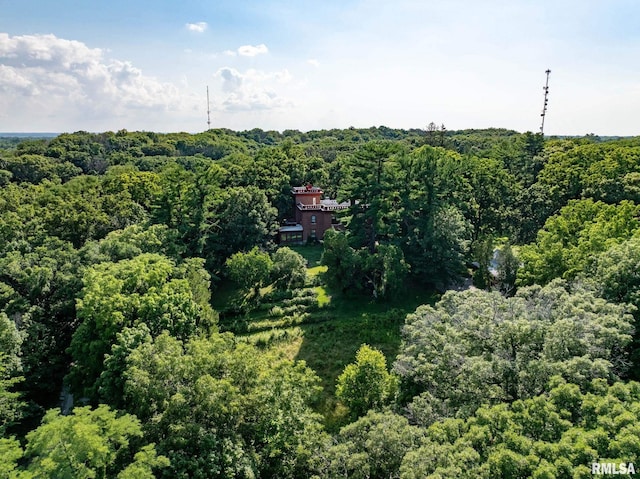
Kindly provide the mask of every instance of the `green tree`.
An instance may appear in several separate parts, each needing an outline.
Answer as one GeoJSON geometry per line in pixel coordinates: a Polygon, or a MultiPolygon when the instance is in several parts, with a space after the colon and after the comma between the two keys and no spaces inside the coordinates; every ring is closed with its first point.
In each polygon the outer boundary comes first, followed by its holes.
{"type": "Polygon", "coordinates": [[[455,207],[450,205],[436,208],[428,218],[424,218],[421,228],[416,229],[413,234],[408,240],[410,253],[408,253],[407,259],[410,264],[415,275],[421,277],[423,281],[434,284],[440,289],[445,289],[450,284],[457,281],[466,272],[465,263],[465,256],[470,243],[470,228],[461,212],[455,207]]]}
{"type": "Polygon", "coordinates": [[[152,207],[152,219],[154,223],[161,223],[176,231],[180,239],[188,248],[189,254],[194,255],[201,254],[202,250],[205,199],[210,189],[215,190],[217,186],[217,180],[216,175],[197,175],[195,171],[190,171],[179,164],[171,162],[159,173],[160,192],[154,199],[152,207]]]}
{"type": "Polygon", "coordinates": [[[246,253],[239,252],[232,255],[225,263],[229,277],[243,288],[247,290],[253,289],[257,293],[258,289],[269,279],[273,268],[273,262],[268,253],[260,251],[255,247],[246,253]]]}
{"type": "Polygon", "coordinates": [[[365,292],[376,298],[385,298],[399,291],[410,269],[410,265],[405,260],[402,250],[394,245],[377,245],[372,254],[365,246],[357,250],[349,246],[347,235],[330,230],[325,233],[322,263],[328,267],[324,276],[329,286],[342,292],[351,294],[365,292]]]}
{"type": "Polygon", "coordinates": [[[287,247],[280,247],[273,253],[272,257],[273,267],[271,273],[272,279],[275,286],[287,290],[303,287],[306,280],[306,260],[298,253],[287,247]]]}
{"type": "Polygon", "coordinates": [[[366,415],[354,422],[342,428],[335,439],[335,443],[318,454],[314,459],[318,476],[322,478],[336,478],[340,477],[377,479],[398,478],[403,457],[412,450],[417,448],[424,433],[417,427],[410,425],[406,418],[388,411],[381,412],[375,411],[369,411],[366,415]]]}
{"type": "Polygon", "coordinates": [[[271,245],[277,226],[275,221],[276,215],[276,210],[269,202],[264,192],[254,186],[229,188],[206,197],[203,230],[203,251],[211,268],[216,269],[223,265],[226,258],[237,252],[248,251],[255,247],[268,249],[271,245]]]}
{"type": "Polygon", "coordinates": [[[538,286],[520,289],[514,298],[505,298],[497,292],[473,291],[447,292],[435,306],[420,306],[415,313],[408,315],[403,332],[403,344],[392,369],[402,378],[402,394],[405,400],[412,400],[407,409],[417,423],[428,424],[441,417],[467,416],[484,403],[493,404],[536,396],[545,390],[552,375],[561,375],[567,380],[586,388],[592,378],[618,379],[625,373],[629,362],[624,348],[630,343],[633,321],[627,306],[608,303],[587,290],[572,290],[565,284],[557,280],[544,288],[538,286]]]}
{"type": "Polygon", "coordinates": [[[24,338],[20,352],[25,381],[21,387],[26,393],[25,398],[46,407],[53,407],[60,390],[62,379],[68,367],[69,359],[65,352],[70,343],[75,324],[75,297],[81,289],[81,261],[77,251],[69,243],[53,237],[40,237],[16,240],[6,244],[4,254],[0,255],[0,307],[19,327],[20,335],[24,338]]]}
{"type": "Polygon", "coordinates": [[[70,162],[62,162],[56,161],[41,155],[35,155],[27,154],[8,159],[0,162],[4,165],[3,169],[7,170],[12,173],[12,180],[19,182],[25,182],[38,183],[45,179],[63,181],[67,181],[73,177],[81,174],[82,170],[76,167],[70,162]]]}
{"type": "Polygon", "coordinates": [[[87,240],[103,238],[110,231],[124,228],[129,225],[141,222],[147,219],[147,213],[142,206],[132,200],[131,195],[126,191],[111,193],[105,192],[103,188],[103,180],[97,177],[89,176],[79,176],[62,185],[53,185],[46,182],[42,184],[43,188],[39,190],[36,204],[39,211],[40,220],[48,235],[55,236],[63,240],[71,242],[75,248],[80,248],[87,240]]]}
{"type": "Polygon", "coordinates": [[[337,378],[336,391],[336,396],[350,409],[352,417],[356,418],[364,415],[368,409],[378,409],[392,401],[397,389],[397,382],[396,377],[388,372],[384,355],[379,351],[364,344],[358,350],[356,354],[356,362],[346,366],[342,374],[337,378]]]}
{"type": "Polygon", "coordinates": [[[125,166],[114,166],[109,168],[105,175],[104,182],[104,190],[110,193],[115,194],[126,192],[134,202],[144,207],[146,211],[151,211],[154,205],[158,202],[159,198],[163,193],[161,189],[161,184],[162,178],[158,173],[149,171],[140,171],[135,167],[131,165],[125,166]]]}
{"type": "Polygon", "coordinates": [[[635,308],[634,315],[636,319],[636,328],[633,341],[629,349],[632,366],[629,370],[630,376],[634,379],[640,379],[640,329],[637,325],[640,308],[640,280],[638,273],[640,266],[640,236],[636,233],[633,237],[621,243],[613,245],[605,251],[596,256],[588,268],[579,278],[584,281],[600,295],[611,302],[632,304],[635,308]]]}
{"type": "Polygon", "coordinates": [[[0,186],[5,186],[10,183],[11,179],[13,178],[13,174],[9,171],[4,169],[0,169],[0,186]]]}
{"type": "Polygon", "coordinates": [[[142,420],[147,440],[155,441],[159,452],[168,456],[172,462],[162,477],[275,477],[292,478],[309,476],[308,462],[318,446],[325,441],[318,415],[311,410],[310,403],[317,393],[319,379],[304,363],[287,361],[268,354],[259,354],[252,346],[238,341],[228,334],[192,339],[184,343],[164,333],[151,342],[143,342],[130,354],[126,371],[125,400],[126,408],[142,420]]]}
{"type": "Polygon", "coordinates": [[[0,437],[3,437],[8,427],[16,423],[20,417],[23,404],[20,400],[20,394],[12,389],[24,379],[19,375],[22,371],[22,366],[20,356],[20,348],[23,338],[15,326],[14,322],[9,319],[5,313],[0,312],[0,437]]]}
{"type": "Polygon", "coordinates": [[[384,218],[387,212],[389,189],[390,189],[388,171],[390,164],[390,157],[399,150],[398,145],[388,141],[386,142],[370,142],[360,147],[348,165],[350,182],[344,188],[342,196],[351,199],[349,230],[353,233],[352,241],[357,248],[366,246],[372,255],[377,241],[387,233],[384,218]]]}
{"type": "Polygon", "coordinates": [[[637,273],[640,262],[640,234],[636,232],[634,236],[623,242],[615,244],[595,257],[589,267],[582,275],[582,280],[589,280],[592,286],[605,298],[611,301],[622,303],[630,303],[640,309],[640,279],[637,273]]]}
{"type": "Polygon", "coordinates": [[[587,385],[588,392],[583,392],[575,385],[553,378],[548,393],[512,403],[479,408],[474,415],[466,420],[448,419],[435,423],[428,428],[420,445],[406,453],[400,467],[400,477],[408,479],[498,478],[529,477],[539,478],[562,477],[590,477],[592,462],[635,463],[640,453],[638,438],[632,436],[638,429],[634,423],[640,390],[637,383],[616,383],[608,387],[603,380],[595,380],[587,385]]]}
{"type": "Polygon", "coordinates": [[[476,270],[473,275],[473,285],[481,289],[490,289],[492,285],[493,279],[492,275],[490,271],[491,261],[493,259],[494,247],[492,238],[484,238],[486,239],[476,241],[474,245],[474,257],[479,267],[476,270]]]}
{"type": "Polygon", "coordinates": [[[516,193],[516,181],[500,161],[492,159],[441,153],[438,164],[437,188],[439,196],[460,210],[471,226],[472,237],[474,241],[483,236],[505,234],[507,229],[516,193]]]}
{"type": "Polygon", "coordinates": [[[83,279],[84,286],[77,302],[77,315],[82,322],[73,335],[70,351],[74,361],[69,377],[74,390],[88,394],[92,399],[96,397],[96,381],[103,370],[105,354],[109,353],[118,333],[126,327],[133,327],[145,323],[153,337],[166,330],[177,337],[185,339],[199,332],[207,332],[215,327],[215,315],[208,303],[209,299],[208,289],[209,275],[202,268],[202,260],[193,258],[178,266],[166,257],[156,254],[143,254],[131,259],[98,264],[85,272],[83,279]]]}
{"type": "Polygon", "coordinates": [[[507,296],[512,296],[515,292],[515,288],[518,270],[520,266],[519,258],[516,256],[510,243],[507,243],[498,250],[496,262],[496,274],[497,285],[500,292],[507,296]]]}
{"type": "Polygon", "coordinates": [[[402,250],[394,245],[378,245],[373,255],[369,254],[366,249],[362,249],[358,252],[359,260],[362,270],[365,283],[364,287],[369,290],[374,298],[385,298],[400,290],[402,287],[404,279],[407,277],[410,267],[405,260],[402,250]]]}
{"type": "Polygon", "coordinates": [[[347,235],[333,230],[329,230],[325,233],[324,242],[324,247],[321,260],[322,264],[328,267],[324,277],[329,287],[339,290],[343,293],[361,291],[363,278],[361,269],[360,260],[355,250],[349,246],[347,235]]]}
{"type": "Polygon", "coordinates": [[[120,230],[112,231],[104,238],[98,241],[88,241],[79,252],[85,264],[95,264],[105,262],[115,262],[126,259],[131,259],[144,253],[157,253],[178,260],[185,251],[184,245],[180,243],[176,230],[169,229],[166,225],[160,224],[149,225],[135,224],[120,230]]]}
{"type": "Polygon", "coordinates": [[[21,345],[23,341],[23,335],[20,333],[15,324],[4,312],[0,312],[0,354],[2,354],[2,358],[0,362],[5,369],[7,373],[12,374],[19,373],[22,369],[20,354],[21,352],[21,345]]]}
{"type": "Polygon", "coordinates": [[[24,378],[7,372],[6,359],[6,355],[0,351],[0,437],[4,437],[8,428],[16,424],[22,415],[24,404],[21,400],[20,393],[13,390],[24,378]]]}
{"type": "MultiPolygon", "coordinates": [[[[49,410],[43,419],[41,426],[27,435],[25,458],[29,460],[28,470],[36,477],[54,477],[63,479],[102,478],[113,477],[121,469],[132,440],[142,436],[142,429],[139,421],[133,416],[127,414],[119,416],[106,406],[102,405],[92,411],[89,407],[76,408],[70,416],[61,416],[57,410],[49,410]]],[[[136,454],[134,466],[129,466],[129,470],[134,467],[143,472],[142,477],[150,477],[152,469],[168,466],[167,458],[156,456],[152,445],[136,454]]]]}
{"type": "Polygon", "coordinates": [[[153,472],[160,469],[166,468],[170,465],[170,461],[164,456],[158,456],[153,445],[143,446],[134,456],[134,461],[117,474],[117,479],[154,479],[158,476],[153,472]]]}
{"type": "Polygon", "coordinates": [[[393,243],[403,250],[405,260],[411,269],[411,273],[416,280],[443,288],[455,281],[466,271],[464,259],[467,253],[472,231],[471,225],[458,207],[468,201],[457,198],[472,188],[457,169],[460,163],[454,153],[441,148],[421,147],[406,155],[398,155],[394,157],[391,169],[393,175],[391,197],[385,222],[394,225],[391,229],[394,233],[393,243]],[[451,183],[456,178],[463,182],[459,184],[451,183]]]}
{"type": "Polygon", "coordinates": [[[112,345],[110,353],[104,355],[104,368],[96,384],[96,388],[99,399],[113,407],[120,409],[124,408],[124,388],[126,380],[122,373],[129,367],[130,361],[129,354],[142,344],[152,342],[152,337],[148,326],[145,323],[141,323],[132,328],[126,327],[116,334],[116,342],[112,345]]]}
{"type": "Polygon", "coordinates": [[[519,256],[524,265],[518,274],[519,284],[546,284],[554,278],[574,279],[579,273],[588,269],[596,256],[613,245],[629,239],[640,226],[637,216],[640,207],[626,200],[617,205],[611,205],[587,199],[586,200],[572,201],[557,214],[547,220],[543,229],[539,231],[536,243],[521,247],[519,256]]]}
{"type": "Polygon", "coordinates": [[[0,477],[4,479],[29,479],[33,476],[24,473],[18,469],[18,462],[23,456],[24,452],[22,449],[18,440],[11,438],[0,437],[0,458],[3,458],[0,462],[0,477]]]}

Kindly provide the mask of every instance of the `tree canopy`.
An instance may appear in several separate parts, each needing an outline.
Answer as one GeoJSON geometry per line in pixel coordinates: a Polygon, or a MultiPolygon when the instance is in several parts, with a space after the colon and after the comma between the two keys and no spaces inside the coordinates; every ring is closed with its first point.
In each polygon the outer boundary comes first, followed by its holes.
{"type": "Polygon", "coordinates": [[[484,404],[491,405],[534,397],[546,391],[549,379],[556,374],[585,389],[592,379],[617,380],[625,374],[628,364],[625,348],[632,340],[633,320],[627,306],[609,303],[589,291],[571,288],[567,283],[557,280],[544,287],[537,286],[521,289],[514,297],[506,298],[497,293],[475,290],[460,292],[447,292],[435,306],[421,306],[407,318],[403,331],[403,344],[392,369],[402,378],[409,411],[414,421],[427,425],[438,419],[448,417],[467,417],[484,404]]]}

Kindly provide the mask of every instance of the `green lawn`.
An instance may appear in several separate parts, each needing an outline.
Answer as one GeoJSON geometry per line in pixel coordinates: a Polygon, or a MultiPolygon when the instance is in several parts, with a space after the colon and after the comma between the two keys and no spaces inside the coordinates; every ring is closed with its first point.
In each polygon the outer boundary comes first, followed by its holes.
{"type": "Polygon", "coordinates": [[[308,268],[312,268],[321,264],[320,262],[323,250],[323,246],[319,244],[313,244],[315,245],[292,246],[289,247],[304,257],[307,262],[308,268]]]}

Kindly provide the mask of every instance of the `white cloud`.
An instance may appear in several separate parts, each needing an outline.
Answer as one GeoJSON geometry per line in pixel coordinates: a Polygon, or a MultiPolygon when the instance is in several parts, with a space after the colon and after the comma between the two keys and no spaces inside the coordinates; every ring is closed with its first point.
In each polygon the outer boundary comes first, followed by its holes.
{"type": "Polygon", "coordinates": [[[56,38],[56,35],[28,35],[11,37],[5,33],[0,33],[0,57],[4,65],[23,67],[34,67],[55,64],[68,69],[75,65],[82,64],[97,60],[102,57],[103,51],[99,49],[91,49],[81,42],[56,38]]]}
{"type": "Polygon", "coordinates": [[[262,54],[268,53],[268,49],[265,44],[261,44],[256,46],[248,45],[241,46],[236,50],[240,56],[246,56],[253,57],[262,54]]]}
{"type": "Polygon", "coordinates": [[[318,60],[314,59],[311,59],[307,60],[307,62],[308,64],[313,66],[317,68],[320,66],[320,62],[318,60]]]}
{"type": "Polygon", "coordinates": [[[242,88],[243,78],[241,74],[236,70],[229,67],[225,67],[220,69],[216,72],[216,76],[222,78],[222,90],[225,92],[234,92],[242,88]]]}
{"type": "Polygon", "coordinates": [[[21,115],[26,118],[37,110],[39,115],[59,118],[82,117],[104,118],[127,117],[150,110],[175,110],[185,107],[188,99],[173,85],[148,76],[129,62],[106,58],[103,50],[90,48],[81,42],[62,39],[52,35],[39,35],[11,36],[0,33],[0,89],[3,93],[0,97],[0,109],[15,111],[17,121],[21,115]]]}
{"type": "Polygon", "coordinates": [[[197,33],[203,33],[208,28],[208,24],[205,22],[198,22],[196,23],[187,23],[185,26],[189,31],[197,33]]]}
{"type": "Polygon", "coordinates": [[[241,46],[235,50],[225,50],[222,55],[233,57],[239,56],[252,57],[262,54],[268,53],[268,47],[263,44],[254,46],[250,45],[245,45],[241,46]]]}
{"type": "Polygon", "coordinates": [[[216,72],[215,77],[222,80],[222,87],[223,97],[218,101],[220,109],[227,111],[268,110],[287,107],[292,105],[291,101],[281,96],[277,91],[279,87],[290,82],[292,78],[288,70],[272,72],[265,72],[252,69],[242,73],[231,67],[223,67],[216,72]]]}
{"type": "Polygon", "coordinates": [[[0,90],[9,91],[19,91],[26,95],[30,95],[38,93],[37,87],[32,82],[13,67],[0,64],[0,90]]]}

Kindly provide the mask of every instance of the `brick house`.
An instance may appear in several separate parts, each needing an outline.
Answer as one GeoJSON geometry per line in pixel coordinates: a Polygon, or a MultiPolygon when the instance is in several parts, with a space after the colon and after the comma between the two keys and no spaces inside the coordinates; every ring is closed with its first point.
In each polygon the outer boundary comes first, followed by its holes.
{"type": "Polygon", "coordinates": [[[323,240],[325,231],[331,228],[338,229],[343,227],[334,215],[338,211],[346,209],[350,206],[349,202],[339,203],[335,200],[323,198],[323,191],[318,187],[309,184],[301,187],[295,187],[290,191],[294,197],[294,209],[295,219],[286,220],[279,230],[279,244],[300,244],[312,240],[323,240]]]}

